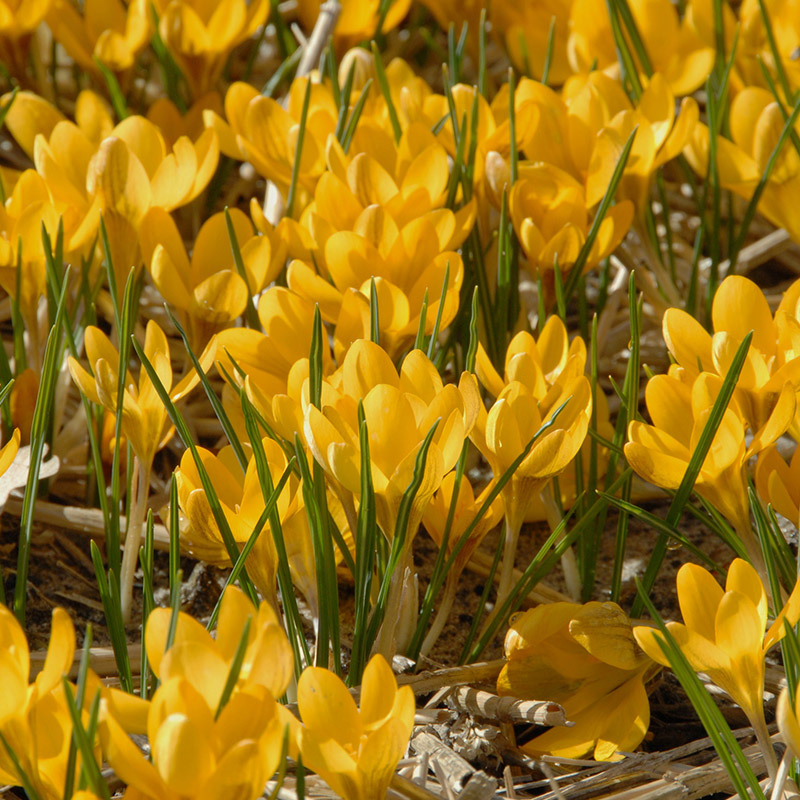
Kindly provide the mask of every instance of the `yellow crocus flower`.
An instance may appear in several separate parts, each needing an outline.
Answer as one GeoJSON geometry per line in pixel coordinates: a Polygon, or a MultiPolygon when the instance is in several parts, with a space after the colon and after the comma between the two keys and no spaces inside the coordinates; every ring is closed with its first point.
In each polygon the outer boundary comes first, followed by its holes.
{"type": "Polygon", "coordinates": [[[506,525],[506,537],[498,591],[498,607],[510,592],[517,544],[521,527],[535,499],[553,477],[565,470],[580,449],[586,436],[591,415],[592,398],[588,379],[581,374],[570,379],[557,382],[542,396],[538,396],[525,384],[515,379],[505,386],[488,412],[481,404],[470,438],[489,463],[494,477],[498,478],[507,471],[544,424],[550,420],[557,409],[561,409],[551,426],[536,441],[503,490],[506,525]]]}
{"type": "MultiPolygon", "coordinates": [[[[785,122],[781,108],[769,90],[755,86],[749,86],[736,95],[731,104],[731,139],[717,136],[717,163],[720,185],[749,200],[764,174],[767,163],[778,141],[785,122]]],[[[793,201],[800,186],[800,158],[792,146],[784,146],[781,151],[760,198],[758,208],[763,215],[777,226],[785,228],[795,241],[800,241],[800,224],[793,201]]],[[[686,153],[688,161],[698,174],[704,175],[708,164],[709,132],[706,125],[697,125],[686,153]]]]}
{"type": "Polygon", "coordinates": [[[155,675],[163,682],[181,678],[187,680],[213,713],[218,706],[248,619],[250,624],[244,658],[233,696],[240,691],[257,687],[265,689],[270,697],[277,699],[283,695],[293,676],[293,659],[291,647],[275,612],[268,602],[263,600],[257,609],[243,592],[233,585],[225,589],[220,608],[216,633],[214,638],[204,626],[188,614],[180,613],[172,646],[165,649],[171,621],[171,609],[156,607],[148,618],[145,634],[148,659],[155,675]]]}
{"type": "Polygon", "coordinates": [[[298,705],[303,724],[301,735],[301,750],[304,764],[319,774],[343,800],[383,800],[398,763],[405,752],[413,725],[415,701],[411,687],[404,686],[398,689],[395,677],[389,665],[381,655],[375,655],[366,666],[363,676],[359,709],[342,680],[332,672],[319,667],[309,667],[302,673],[298,682],[298,705]]]}
{"type": "Polygon", "coordinates": [[[18,79],[24,78],[27,68],[27,58],[32,35],[46,16],[53,0],[0,0],[0,60],[8,69],[12,76],[18,79]]]}
{"type": "MultiPolygon", "coordinates": [[[[167,425],[167,413],[144,367],[136,384],[130,374],[126,374],[122,414],[122,431],[133,450],[138,464],[135,468],[134,497],[125,544],[121,580],[121,598],[124,619],[129,619],[134,575],[149,489],[151,467],[156,453],[172,436],[174,429],[167,425]]],[[[101,329],[89,325],[85,332],[85,349],[93,376],[73,357],[69,357],[69,369],[74,381],[83,393],[93,402],[104,407],[114,415],[117,411],[119,354],[101,329]]],[[[151,320],[147,325],[144,346],[144,354],[153,366],[173,402],[177,402],[189,392],[200,380],[194,369],[173,387],[173,375],[167,338],[157,323],[151,320]]],[[[204,370],[208,369],[214,360],[213,342],[199,357],[204,370]]]]}
{"type": "Polygon", "coordinates": [[[150,664],[161,682],[149,705],[146,726],[153,762],[146,760],[127,735],[113,707],[105,701],[101,706],[100,733],[106,758],[137,798],[180,800],[192,797],[216,798],[243,797],[256,799],[279,764],[285,729],[289,729],[289,753],[296,757],[299,722],[275,700],[283,695],[293,675],[291,647],[273,609],[265,601],[257,608],[234,586],[224,592],[215,638],[191,616],[179,613],[173,646],[165,650],[172,615],[169,609],[154,609],[148,620],[145,636],[150,664]],[[248,620],[250,625],[238,679],[226,703],[220,708],[228,678],[248,620]]]}
{"type": "Polygon", "coordinates": [[[785,301],[773,317],[762,289],[744,276],[731,275],[721,283],[715,295],[712,307],[712,335],[685,311],[673,307],[665,312],[662,324],[663,337],[672,356],[689,374],[696,375],[700,369],[724,377],[737,350],[748,333],[753,331],[753,337],[734,395],[744,419],[755,437],[748,451],[755,452],[781,435],[791,422],[796,431],[797,422],[792,423],[794,409],[789,407],[783,390],[787,387],[800,394],[800,353],[792,342],[793,331],[799,328],[795,306],[800,282],[786,292],[785,301]]]}
{"type": "Polygon", "coordinates": [[[544,696],[562,705],[573,727],[556,727],[535,737],[519,748],[532,757],[544,754],[578,759],[591,752],[597,761],[613,761],[621,758],[620,752],[632,751],[643,741],[649,725],[650,712],[645,683],[657,668],[636,644],[630,620],[617,604],[610,602],[591,602],[584,605],[560,602],[534,607],[518,616],[510,627],[505,640],[505,663],[497,682],[497,693],[523,699],[533,699],[544,696]]]}
{"type": "MultiPolygon", "coordinates": [[[[198,448],[203,464],[209,475],[237,545],[242,548],[250,537],[265,507],[263,494],[254,457],[250,459],[246,471],[242,470],[231,447],[225,447],[216,456],[203,448],[198,448]]],[[[181,532],[181,542],[192,556],[220,566],[230,566],[230,557],[212,513],[191,453],[187,450],[176,473],[180,507],[187,523],[181,532]]],[[[297,478],[293,474],[278,500],[276,508],[280,520],[293,581],[306,598],[312,612],[317,610],[317,592],[314,563],[307,514],[297,478]]],[[[276,600],[275,580],[278,561],[271,531],[265,525],[247,561],[247,570],[264,597],[276,600]]],[[[262,442],[273,483],[277,485],[287,465],[286,454],[275,441],[265,438],[262,442]]]]}
{"type": "Polygon", "coordinates": [[[797,526],[800,522],[800,448],[796,448],[788,465],[773,444],[759,454],[755,472],[755,481],[759,496],[766,503],[771,504],[774,509],[797,526]]]}
{"type": "Polygon", "coordinates": [[[139,53],[146,45],[152,32],[150,12],[146,0],[130,0],[127,5],[119,0],[88,0],[84,3],[81,14],[76,5],[68,0],[53,0],[53,4],[46,18],[55,38],[83,70],[100,75],[95,58],[112,71],[118,73],[132,68],[139,53]]]}
{"type": "MultiPolygon", "coordinates": [[[[533,271],[541,275],[550,300],[554,300],[554,270],[556,262],[563,272],[569,272],[583,247],[594,218],[587,203],[584,187],[568,173],[552,165],[544,163],[525,163],[520,165],[519,178],[512,187],[509,197],[509,209],[516,233],[533,271]]],[[[634,217],[634,205],[629,201],[624,200],[611,207],[604,218],[584,267],[584,272],[589,271],[616,249],[625,236],[634,217]]]]}
{"type": "MultiPolygon", "coordinates": [[[[342,0],[340,13],[333,34],[337,47],[344,49],[354,46],[372,38],[381,33],[386,33],[394,29],[408,13],[411,6],[411,0],[398,0],[390,4],[379,32],[378,24],[381,20],[380,10],[382,6],[381,0],[342,0]]],[[[309,32],[313,29],[319,14],[322,0],[298,0],[298,15],[305,30],[309,32]]]]}
{"type": "MultiPolygon", "coordinates": [[[[785,635],[784,620],[793,626],[800,616],[800,590],[796,586],[781,612],[765,634],[768,610],[767,599],[762,582],[754,568],[743,559],[735,559],[729,567],[724,591],[709,572],[698,565],[686,564],[679,570],[676,583],[683,624],[669,621],[667,628],[693,669],[705,673],[741,707],[755,731],[773,778],[776,764],[765,721],[763,699],[765,654],[785,635]]],[[[636,641],[652,659],[665,666],[670,665],[659,644],[662,635],[653,628],[638,626],[633,630],[636,641]]]]}
{"type": "MultiPolygon", "coordinates": [[[[631,0],[630,9],[643,42],[652,68],[663,75],[675,95],[682,96],[690,94],[702,86],[714,64],[716,49],[713,33],[713,20],[710,26],[704,24],[706,15],[710,16],[712,4],[706,0],[691,0],[686,4],[683,17],[679,18],[678,9],[668,0],[631,0]]],[[[603,70],[616,77],[620,70],[609,18],[608,8],[602,0],[576,0],[572,3],[566,55],[574,72],[585,73],[593,68],[603,70]]],[[[733,15],[727,4],[724,8],[726,25],[733,22],[733,15]]]]}
{"type": "Polygon", "coordinates": [[[293,214],[297,217],[308,201],[317,181],[325,170],[325,148],[328,137],[335,132],[338,112],[329,87],[315,82],[309,76],[292,81],[285,107],[275,100],[264,96],[255,88],[246,83],[238,82],[231,84],[226,93],[224,104],[226,121],[212,111],[206,111],[203,116],[206,126],[217,132],[221,151],[231,158],[249,161],[261,175],[277,184],[286,200],[295,158],[295,151],[307,83],[311,81],[309,105],[298,173],[298,194],[293,214]]]}
{"type": "Polygon", "coordinates": [[[340,389],[331,385],[323,395],[321,409],[309,404],[305,409],[305,435],[313,455],[346,496],[359,497],[361,491],[358,401],[362,399],[370,440],[370,454],[378,522],[388,539],[393,536],[401,499],[412,478],[418,451],[434,423],[439,421],[428,451],[423,480],[412,507],[407,534],[408,544],[413,539],[425,508],[446,474],[454,467],[465,439],[472,429],[480,403],[475,377],[463,372],[458,385],[444,384],[436,368],[420,350],[414,350],[404,360],[399,374],[386,351],[368,340],[358,340],[347,352],[339,375],[340,389]]]}
{"type": "Polygon", "coordinates": [[[224,0],[220,3],[207,0],[155,0],[153,4],[159,18],[159,31],[165,44],[187,78],[193,97],[197,98],[216,87],[228,56],[233,49],[253,36],[266,21],[269,9],[269,0],[224,0]]]}
{"type": "MultiPolygon", "coordinates": [[[[13,613],[4,606],[0,606],[0,679],[3,689],[0,693],[0,730],[4,743],[0,750],[0,781],[11,786],[21,786],[25,777],[42,800],[58,800],[63,797],[68,776],[73,726],[62,679],[72,669],[75,649],[75,630],[68,614],[61,607],[53,610],[49,644],[43,666],[33,681],[29,682],[31,671],[30,655],[25,633],[13,613]],[[19,764],[14,762],[5,745],[11,748],[19,764]]],[[[140,733],[144,732],[139,723],[146,704],[139,698],[116,689],[103,687],[95,674],[90,670],[87,677],[83,724],[88,724],[88,710],[97,691],[117,710],[127,729],[140,733]]],[[[77,771],[70,779],[81,772],[80,758],[70,766],[77,771]]],[[[95,758],[100,762],[99,748],[95,748],[95,758]]],[[[69,686],[69,691],[75,694],[75,686],[69,686]]]]}
{"type": "MultiPolygon", "coordinates": [[[[667,375],[656,375],[648,382],[645,393],[648,411],[653,425],[633,420],[629,426],[625,455],[631,467],[643,478],[654,485],[669,489],[678,489],[720,389],[722,379],[709,373],[701,373],[696,378],[675,364],[667,375]]],[[[734,527],[754,564],[763,564],[759,544],[751,528],[745,469],[748,459],[777,438],[787,427],[794,413],[794,390],[787,384],[781,393],[774,422],[746,447],[745,441],[746,426],[739,405],[733,400],[725,412],[695,483],[695,491],[719,510],[734,527]]]]}
{"type": "Polygon", "coordinates": [[[271,240],[266,236],[254,236],[251,224],[244,213],[237,209],[230,209],[230,217],[241,253],[247,280],[240,276],[235,265],[224,212],[212,215],[202,225],[195,240],[190,259],[186,252],[181,235],[171,215],[161,207],[150,208],[142,221],[140,234],[145,262],[155,285],[165,300],[177,309],[188,331],[193,350],[200,352],[214,333],[231,324],[242,314],[249,300],[248,287],[251,294],[259,294],[277,275],[283,265],[281,261],[272,259],[271,240]]]}

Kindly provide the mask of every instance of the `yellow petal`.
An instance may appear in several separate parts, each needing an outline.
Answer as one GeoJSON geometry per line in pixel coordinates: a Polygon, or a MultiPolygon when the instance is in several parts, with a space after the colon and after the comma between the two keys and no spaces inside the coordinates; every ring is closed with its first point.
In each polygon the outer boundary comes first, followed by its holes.
{"type": "Polygon", "coordinates": [[[194,721],[182,714],[170,714],[159,727],[156,739],[151,744],[153,762],[160,776],[168,790],[177,794],[192,795],[198,794],[217,766],[213,747],[207,736],[209,732],[201,730],[194,721]]]}
{"type": "Polygon", "coordinates": [[[700,635],[712,641],[715,637],[715,619],[717,609],[724,593],[722,588],[707,570],[695,564],[684,564],[677,574],[676,585],[681,612],[686,625],[700,635]]]}
{"type": "Polygon", "coordinates": [[[333,673],[323,668],[309,667],[303,671],[298,682],[297,699],[300,714],[305,727],[314,738],[334,740],[344,746],[357,750],[362,728],[357,708],[355,702],[342,681],[333,673]]]}

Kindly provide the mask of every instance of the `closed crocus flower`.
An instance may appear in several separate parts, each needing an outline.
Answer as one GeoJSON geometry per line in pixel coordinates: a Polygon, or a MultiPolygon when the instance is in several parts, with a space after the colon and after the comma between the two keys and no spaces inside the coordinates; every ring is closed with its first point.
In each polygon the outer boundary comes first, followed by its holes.
{"type": "MultiPolygon", "coordinates": [[[[519,179],[512,188],[509,197],[510,214],[520,242],[532,268],[541,275],[552,296],[553,272],[556,264],[565,272],[569,271],[581,252],[594,218],[583,187],[578,181],[566,172],[550,164],[530,163],[520,165],[519,179]]],[[[626,234],[634,215],[634,205],[629,201],[622,201],[610,208],[603,221],[584,266],[585,271],[592,269],[618,246],[626,234]]]]}
{"type": "MultiPolygon", "coordinates": [[[[767,599],[761,580],[753,567],[743,559],[735,559],[729,568],[724,591],[706,569],[693,564],[685,564],[678,572],[677,589],[683,624],[669,621],[667,628],[693,669],[706,674],[742,708],[755,731],[773,777],[776,764],[765,721],[763,700],[765,655],[785,634],[785,622],[793,626],[800,616],[800,592],[796,586],[784,607],[765,635],[768,609],[767,599]]],[[[659,644],[661,634],[653,628],[638,626],[633,630],[637,641],[651,658],[665,666],[670,665],[659,644]]]]}
{"type": "Polygon", "coordinates": [[[298,705],[303,724],[301,735],[301,750],[304,764],[319,774],[343,800],[383,800],[398,763],[405,753],[413,725],[416,700],[409,686],[399,688],[391,668],[381,655],[375,655],[366,666],[363,675],[359,709],[343,681],[331,671],[316,667],[309,667],[302,673],[298,682],[298,705]]]}
{"type": "Polygon", "coordinates": [[[95,59],[117,74],[132,68],[139,53],[146,45],[152,32],[151,18],[146,0],[131,0],[127,5],[119,0],[89,0],[83,4],[82,13],[71,0],[54,0],[47,21],[55,38],[82,69],[100,75],[95,59]]]}
{"type": "Polygon", "coordinates": [[[150,209],[141,223],[141,240],[144,257],[154,283],[165,300],[177,309],[188,330],[193,349],[200,352],[214,333],[234,322],[244,311],[251,294],[259,294],[281,269],[282,263],[271,260],[272,248],[269,237],[254,235],[251,223],[243,212],[233,208],[229,213],[244,266],[245,277],[238,275],[224,213],[215,214],[204,222],[195,240],[190,259],[186,252],[176,224],[168,212],[159,207],[150,209]]]}
{"type": "Polygon", "coordinates": [[[713,335],[707,331],[685,311],[675,308],[666,311],[662,325],[663,335],[672,356],[688,373],[695,375],[701,369],[724,377],[737,350],[748,333],[754,333],[735,392],[737,404],[754,437],[749,449],[750,454],[758,451],[782,434],[791,424],[796,432],[795,409],[791,396],[800,390],[800,355],[791,339],[796,338],[797,319],[792,300],[800,287],[793,287],[786,295],[786,302],[773,317],[764,294],[757,285],[745,277],[736,275],[725,278],[715,294],[712,309],[713,335]]]}
{"type": "Polygon", "coordinates": [[[232,50],[253,36],[266,21],[269,9],[269,0],[224,0],[218,3],[206,3],[193,0],[155,0],[154,6],[159,18],[159,32],[165,44],[183,71],[195,99],[215,88],[225,64],[232,50]]]}
{"type": "Polygon", "coordinates": [[[633,751],[644,738],[649,725],[650,711],[645,682],[658,669],[635,643],[630,618],[613,602],[591,602],[586,604],[560,603],[539,606],[516,616],[505,639],[505,663],[497,682],[498,693],[522,699],[546,698],[561,704],[572,727],[555,727],[520,746],[524,752],[534,757],[545,754],[577,759],[591,752],[596,760],[611,761],[621,758],[621,752],[633,751]]]}

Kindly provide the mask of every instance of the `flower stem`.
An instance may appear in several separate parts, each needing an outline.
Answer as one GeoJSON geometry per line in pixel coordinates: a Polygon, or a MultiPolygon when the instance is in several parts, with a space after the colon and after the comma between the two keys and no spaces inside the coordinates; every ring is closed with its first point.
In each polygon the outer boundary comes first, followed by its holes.
{"type": "Polygon", "coordinates": [[[457,585],[457,577],[454,581],[448,577],[441,603],[430,629],[423,642],[420,652],[420,656],[426,656],[430,651],[440,636],[451,610],[455,600],[457,585]]]}
{"type": "Polygon", "coordinates": [[[123,622],[127,624],[131,618],[133,585],[133,581],[136,568],[149,491],[150,467],[135,457],[134,462],[134,477],[131,489],[133,493],[133,502],[124,543],[123,558],[121,567],[120,588],[121,607],[123,622]]]}
{"type": "MultiPolygon", "coordinates": [[[[580,602],[582,591],[581,580],[573,547],[569,546],[561,556],[561,563],[568,594],[576,602],[580,602]]],[[[552,480],[550,481],[543,490],[541,494],[548,522],[551,531],[555,530],[561,522],[561,516],[555,499],[552,480]]]]}

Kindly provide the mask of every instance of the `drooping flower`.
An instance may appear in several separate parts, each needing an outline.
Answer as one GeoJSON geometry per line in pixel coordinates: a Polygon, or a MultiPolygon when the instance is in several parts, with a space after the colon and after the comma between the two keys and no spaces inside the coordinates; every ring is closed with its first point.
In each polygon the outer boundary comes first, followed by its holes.
{"type": "Polygon", "coordinates": [[[392,669],[381,655],[374,655],[363,672],[360,710],[342,680],[332,672],[319,667],[309,667],[302,673],[298,683],[298,705],[303,724],[301,736],[301,751],[305,765],[317,772],[337,794],[346,800],[383,800],[398,762],[405,752],[413,725],[415,702],[412,690],[406,686],[398,688],[392,669]]]}
{"type": "Polygon", "coordinates": [[[656,669],[650,658],[641,652],[634,639],[631,622],[619,606],[611,602],[591,602],[584,605],[559,602],[534,608],[517,617],[509,629],[505,642],[505,663],[497,682],[498,693],[522,699],[547,698],[561,704],[572,727],[555,727],[520,746],[523,752],[535,757],[544,754],[577,759],[591,752],[596,760],[611,761],[620,759],[619,751],[632,751],[642,742],[649,726],[650,712],[645,683],[656,669]]]}

